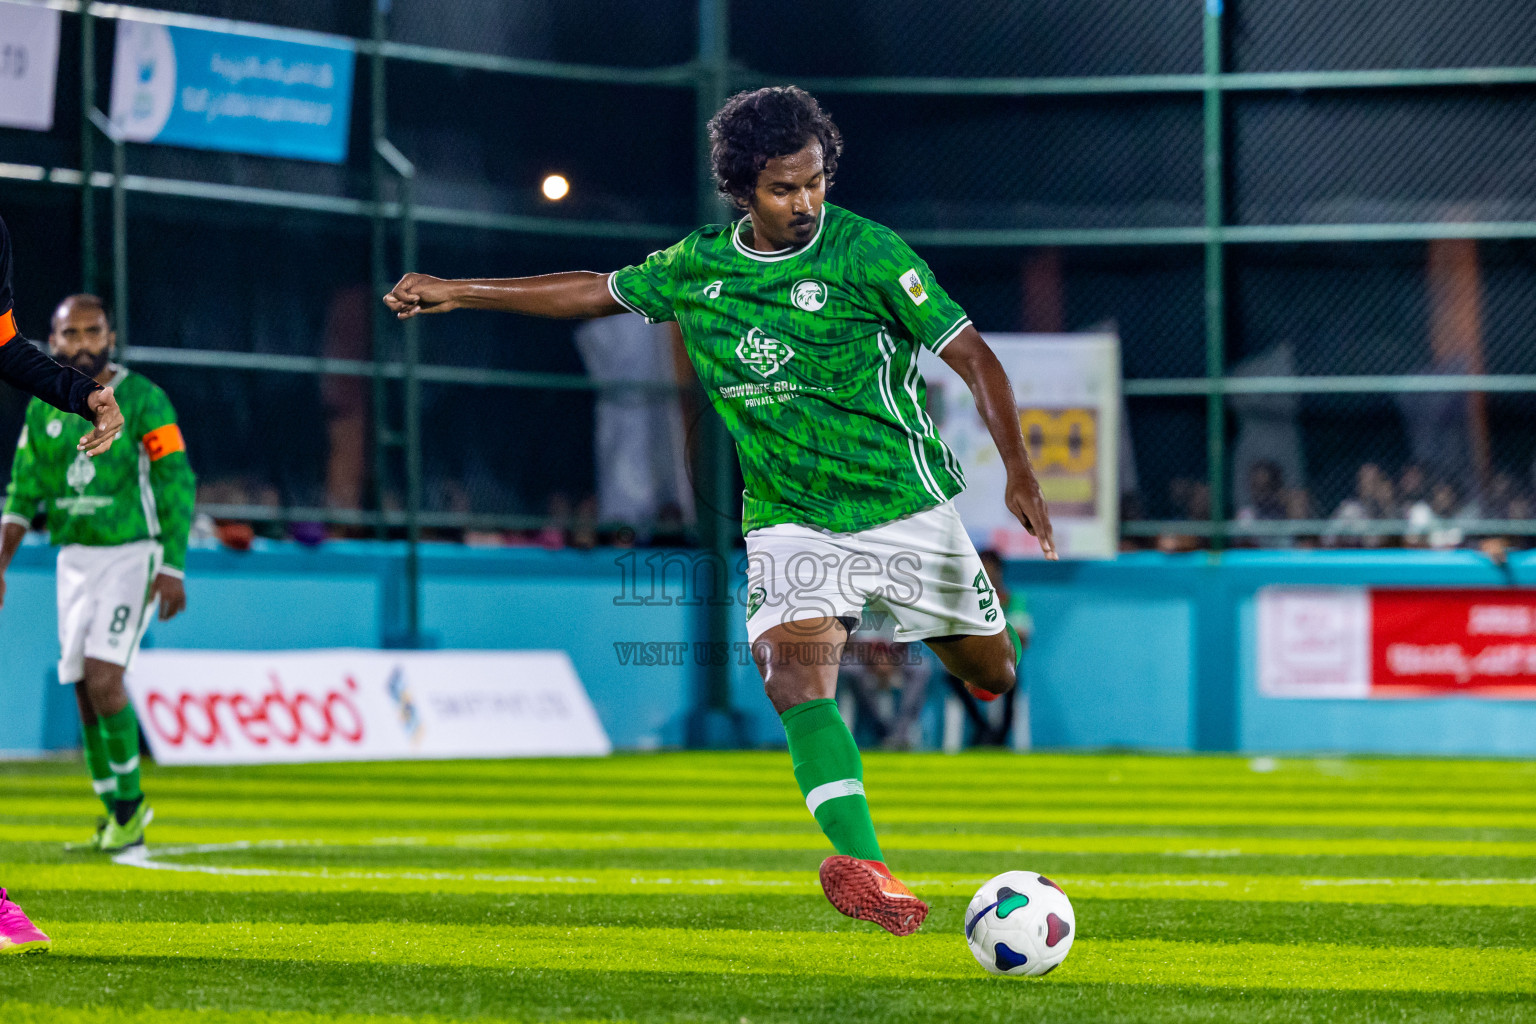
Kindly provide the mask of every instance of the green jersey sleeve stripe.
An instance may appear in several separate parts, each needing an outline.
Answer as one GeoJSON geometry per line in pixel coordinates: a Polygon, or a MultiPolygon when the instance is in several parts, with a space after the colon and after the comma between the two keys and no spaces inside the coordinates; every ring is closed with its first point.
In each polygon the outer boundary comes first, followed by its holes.
{"type": "Polygon", "coordinates": [[[619,292],[616,281],[617,272],[609,274],[607,284],[610,295],[618,302],[632,312],[646,318],[648,322],[653,322],[645,312],[619,292]]]}
{"type": "Polygon", "coordinates": [[[962,315],[959,320],[946,331],[930,348],[936,355],[967,326],[972,322],[968,316],[962,315]]]}
{"type": "Polygon", "coordinates": [[[924,439],[934,441],[940,449],[944,459],[945,468],[949,473],[963,488],[966,484],[963,471],[948,445],[943,441],[917,392],[917,384],[921,376],[915,358],[911,363],[903,386],[911,399],[912,405],[917,412],[924,439]]]}
{"type": "Polygon", "coordinates": [[[925,490],[940,503],[946,499],[926,463],[921,441],[902,415],[896,400],[893,361],[897,351],[896,342],[882,331],[877,337],[884,360],[882,371],[876,378],[883,401],[904,434],[919,478],[925,490]]]}
{"type": "Polygon", "coordinates": [[[147,452],[140,445],[138,453],[138,482],[141,502],[150,539],[157,539],[161,532],[158,508],[150,477],[150,460],[147,452]]]}

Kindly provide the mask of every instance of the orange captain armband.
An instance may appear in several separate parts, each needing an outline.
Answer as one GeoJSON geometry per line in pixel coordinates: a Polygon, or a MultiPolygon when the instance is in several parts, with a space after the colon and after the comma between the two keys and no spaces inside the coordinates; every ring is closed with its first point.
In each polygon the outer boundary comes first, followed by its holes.
{"type": "Polygon", "coordinates": [[[0,314],[0,346],[4,346],[19,334],[16,327],[14,314],[14,310],[7,310],[4,314],[0,314]]]}
{"type": "Polygon", "coordinates": [[[184,440],[178,425],[171,423],[145,434],[141,440],[152,463],[169,455],[185,450],[184,440]]]}

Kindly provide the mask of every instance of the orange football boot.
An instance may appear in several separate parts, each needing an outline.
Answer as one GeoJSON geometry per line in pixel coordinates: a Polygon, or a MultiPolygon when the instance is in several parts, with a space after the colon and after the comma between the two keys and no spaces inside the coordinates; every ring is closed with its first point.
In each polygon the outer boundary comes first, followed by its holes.
{"type": "Polygon", "coordinates": [[[825,859],[820,868],[820,880],[825,894],[834,907],[846,916],[874,923],[896,936],[907,936],[918,930],[929,912],[928,905],[911,893],[905,885],[891,877],[883,864],[842,855],[835,855],[825,859]]]}

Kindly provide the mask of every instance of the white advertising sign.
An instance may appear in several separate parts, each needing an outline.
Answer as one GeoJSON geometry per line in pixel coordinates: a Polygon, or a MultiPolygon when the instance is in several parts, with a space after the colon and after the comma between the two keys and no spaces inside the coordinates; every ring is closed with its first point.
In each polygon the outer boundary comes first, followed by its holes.
{"type": "Polygon", "coordinates": [[[0,126],[43,131],[51,130],[53,123],[60,30],[60,11],[37,6],[0,2],[0,126]]]}
{"type": "Polygon", "coordinates": [[[1267,697],[1306,698],[1365,698],[1371,694],[1371,599],[1369,590],[1355,587],[1309,588],[1273,586],[1260,589],[1257,596],[1258,681],[1260,693],[1267,697]]]}
{"type": "Polygon", "coordinates": [[[392,651],[341,649],[337,650],[252,652],[232,651],[146,650],[139,653],[126,680],[131,699],[156,759],[165,764],[240,764],[353,760],[549,756],[604,756],[612,746],[565,651],[392,651]]]}
{"type": "MultiPolygon", "coordinates": [[[[1118,464],[1121,410],[1119,337],[1111,333],[1046,335],[988,333],[986,339],[1006,371],[1014,389],[1021,428],[1050,511],[1058,551],[1063,558],[1112,559],[1118,551],[1119,501],[1118,464]]],[[[1007,510],[1004,500],[1007,472],[965,382],[939,357],[922,349],[919,366],[929,391],[929,409],[943,438],[962,465],[968,487],[954,503],[975,545],[994,549],[1005,557],[1040,557],[1039,545],[1007,510]]]]}

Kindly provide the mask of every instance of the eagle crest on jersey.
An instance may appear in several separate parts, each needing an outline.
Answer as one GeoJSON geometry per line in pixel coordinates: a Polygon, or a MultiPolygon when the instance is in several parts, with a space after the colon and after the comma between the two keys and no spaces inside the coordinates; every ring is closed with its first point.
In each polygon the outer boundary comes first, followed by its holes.
{"type": "Polygon", "coordinates": [[[759,328],[752,328],[737,346],[736,354],[740,361],[756,373],[765,378],[770,377],[794,356],[794,351],[784,342],[766,335],[759,328]]]}
{"type": "Polygon", "coordinates": [[[812,279],[805,279],[795,283],[792,292],[792,301],[797,307],[810,312],[817,312],[825,305],[827,297],[827,287],[823,282],[812,279]]]}

